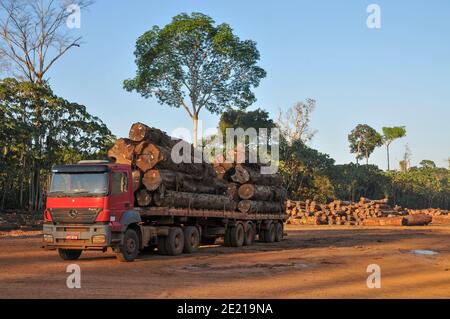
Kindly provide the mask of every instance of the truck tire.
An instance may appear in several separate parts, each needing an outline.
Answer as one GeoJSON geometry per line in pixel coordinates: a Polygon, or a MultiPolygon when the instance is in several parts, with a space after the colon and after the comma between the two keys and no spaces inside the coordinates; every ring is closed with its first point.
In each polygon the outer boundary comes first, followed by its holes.
{"type": "Polygon", "coordinates": [[[256,233],[255,228],[253,225],[254,224],[249,223],[246,228],[244,241],[243,245],[248,246],[253,244],[255,240],[256,233]]]}
{"type": "Polygon", "coordinates": [[[224,246],[229,247],[231,246],[231,234],[233,227],[227,227],[224,237],[224,246]]]}
{"type": "Polygon", "coordinates": [[[168,238],[164,236],[160,236],[159,238],[158,236],[158,253],[162,255],[167,255],[166,244],[166,238],[168,238]]]}
{"type": "Polygon", "coordinates": [[[282,223],[279,222],[275,224],[275,242],[279,242],[282,241],[283,237],[283,227],[282,223]]]}
{"type": "Polygon", "coordinates": [[[272,222],[267,229],[260,230],[259,239],[262,242],[271,243],[275,241],[275,226],[272,222]]]}
{"type": "Polygon", "coordinates": [[[167,254],[173,256],[178,255],[182,253],[184,248],[184,234],[181,228],[179,227],[172,227],[169,229],[169,233],[166,239],[166,244],[165,246],[167,254]]]}
{"type": "Polygon", "coordinates": [[[119,246],[119,250],[120,251],[116,252],[116,257],[119,261],[124,262],[132,262],[137,257],[139,250],[139,239],[137,234],[135,230],[130,228],[128,228],[125,232],[123,240],[123,244],[119,246]]]}
{"type": "Polygon", "coordinates": [[[265,238],[267,243],[273,243],[275,240],[276,234],[275,230],[275,226],[274,223],[271,223],[269,227],[266,231],[266,233],[265,238]]]}
{"type": "Polygon", "coordinates": [[[183,252],[186,253],[192,253],[198,250],[199,245],[200,237],[197,227],[193,226],[188,226],[184,228],[184,247],[183,252]]]}
{"type": "Polygon", "coordinates": [[[230,235],[230,243],[232,247],[240,247],[243,245],[245,237],[245,232],[244,227],[242,223],[238,223],[236,226],[231,228],[230,235]]]}
{"type": "Polygon", "coordinates": [[[81,256],[82,252],[82,250],[78,250],[66,249],[59,248],[58,251],[60,257],[64,260],[76,260],[81,256]]]}

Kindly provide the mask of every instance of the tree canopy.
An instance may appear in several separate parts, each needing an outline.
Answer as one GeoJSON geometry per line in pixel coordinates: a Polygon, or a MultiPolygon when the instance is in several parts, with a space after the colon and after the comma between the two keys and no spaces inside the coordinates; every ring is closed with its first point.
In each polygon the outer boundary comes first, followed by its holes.
{"type": "Polygon", "coordinates": [[[366,163],[367,165],[370,156],[376,148],[382,145],[382,138],[380,134],[373,128],[366,124],[359,124],[348,136],[348,140],[350,144],[350,152],[356,154],[357,161],[358,161],[364,158],[366,159],[366,163]]]}
{"type": "Polygon", "coordinates": [[[255,42],[250,40],[240,40],[233,32],[229,24],[223,23],[216,26],[214,20],[208,16],[200,13],[194,13],[190,15],[183,13],[174,17],[171,22],[162,28],[155,26],[137,39],[135,52],[137,69],[135,78],[124,81],[124,88],[129,91],[136,91],[146,98],[155,96],[159,103],[178,108],[183,107],[192,119],[194,124],[194,145],[197,141],[197,125],[199,113],[203,108],[213,113],[221,114],[228,107],[234,107],[244,109],[256,101],[252,88],[258,86],[261,79],[266,76],[266,72],[257,65],[260,55],[255,42]]]}
{"type": "Polygon", "coordinates": [[[88,113],[85,106],[68,101],[55,95],[48,85],[42,85],[31,82],[20,82],[11,78],[0,80],[0,145],[1,152],[0,157],[0,184],[4,194],[0,194],[3,206],[7,205],[7,201],[14,202],[20,207],[28,206],[31,211],[41,208],[47,176],[52,165],[56,163],[76,162],[81,159],[104,158],[108,148],[112,143],[114,138],[104,123],[98,118],[88,113]]]}
{"type": "Polygon", "coordinates": [[[403,137],[406,136],[406,128],[403,126],[398,126],[394,127],[384,127],[382,128],[383,134],[382,138],[387,150],[387,170],[390,170],[390,157],[389,148],[392,142],[395,140],[403,137]]]}

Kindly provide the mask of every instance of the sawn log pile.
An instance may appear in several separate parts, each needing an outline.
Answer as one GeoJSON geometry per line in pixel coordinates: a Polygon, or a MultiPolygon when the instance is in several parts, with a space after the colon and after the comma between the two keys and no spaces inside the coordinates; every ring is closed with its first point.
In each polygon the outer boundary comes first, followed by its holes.
{"type": "Polygon", "coordinates": [[[328,204],[319,204],[314,201],[287,201],[287,213],[289,217],[288,223],[292,224],[315,225],[352,225],[375,226],[411,226],[426,225],[432,222],[435,224],[441,224],[448,223],[448,219],[449,215],[437,210],[417,211],[405,210],[398,206],[393,207],[388,204],[388,199],[374,200],[361,198],[359,202],[353,202],[336,200],[328,204]],[[436,218],[431,212],[436,213],[436,218]]]}
{"type": "Polygon", "coordinates": [[[201,209],[237,211],[245,213],[279,213],[284,211],[285,192],[281,185],[281,179],[278,175],[261,174],[257,163],[251,164],[247,163],[237,164],[233,161],[228,162],[224,161],[225,157],[219,155],[211,164],[194,157],[193,147],[185,141],[171,138],[164,132],[141,123],[134,123],[130,130],[128,138],[120,138],[108,152],[108,156],[113,162],[131,165],[133,177],[133,187],[137,206],[146,207],[150,206],[201,209]],[[172,152],[184,156],[185,160],[179,163],[171,158],[172,152]],[[181,147],[191,150],[191,155],[177,153],[181,147]]]}

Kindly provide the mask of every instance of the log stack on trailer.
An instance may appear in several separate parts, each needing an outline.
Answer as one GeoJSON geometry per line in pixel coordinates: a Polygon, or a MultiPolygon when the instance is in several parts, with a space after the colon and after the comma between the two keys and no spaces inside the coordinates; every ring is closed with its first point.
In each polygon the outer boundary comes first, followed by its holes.
{"type": "Polygon", "coordinates": [[[108,157],[115,162],[131,165],[133,172],[133,186],[137,207],[167,207],[235,211],[246,213],[284,213],[285,190],[281,187],[281,177],[276,174],[261,174],[259,171],[260,165],[244,163],[240,164],[223,162],[219,163],[218,156],[212,165],[194,157],[194,149],[190,144],[182,140],[172,138],[162,131],[148,126],[142,123],[134,123],[131,127],[128,138],[120,138],[108,152],[108,157]],[[186,154],[178,154],[181,144],[186,149],[190,149],[189,161],[183,161],[179,163],[172,158],[172,151],[177,154],[186,158],[186,154]]]}

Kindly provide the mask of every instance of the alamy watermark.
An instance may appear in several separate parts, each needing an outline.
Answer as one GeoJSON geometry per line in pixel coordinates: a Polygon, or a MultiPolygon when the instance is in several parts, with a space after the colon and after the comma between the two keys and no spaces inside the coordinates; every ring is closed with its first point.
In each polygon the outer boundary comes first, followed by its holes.
{"type": "Polygon", "coordinates": [[[366,10],[369,15],[366,20],[366,24],[369,29],[380,29],[381,27],[381,9],[379,5],[377,4],[372,4],[368,5],[366,10]]]}
{"type": "Polygon", "coordinates": [[[371,264],[367,266],[366,272],[370,273],[370,274],[367,278],[366,283],[368,288],[371,289],[377,288],[377,289],[381,288],[381,268],[379,265],[375,264],[371,264]]]}
{"type": "Polygon", "coordinates": [[[67,288],[72,289],[78,288],[77,289],[81,288],[81,269],[79,265],[75,264],[69,264],[66,269],[66,272],[71,274],[67,277],[66,282],[67,288]]]}
{"type": "Polygon", "coordinates": [[[190,144],[183,140],[190,140],[190,130],[183,128],[178,128],[171,133],[172,136],[176,136],[184,139],[172,146],[171,157],[172,161],[177,164],[184,163],[200,163],[204,162],[209,163],[213,161],[216,163],[234,163],[238,164],[247,163],[256,163],[260,164],[260,174],[274,174],[278,172],[279,160],[279,153],[280,133],[278,128],[249,128],[245,129],[241,128],[226,128],[224,137],[221,131],[211,135],[206,139],[202,139],[203,142],[196,148],[192,148],[190,144]],[[221,154],[224,156],[217,156],[221,154]]]}
{"type": "Polygon", "coordinates": [[[66,11],[68,14],[66,21],[66,26],[70,29],[80,29],[81,27],[81,9],[79,5],[75,4],[71,4],[67,6],[66,11]]]}

